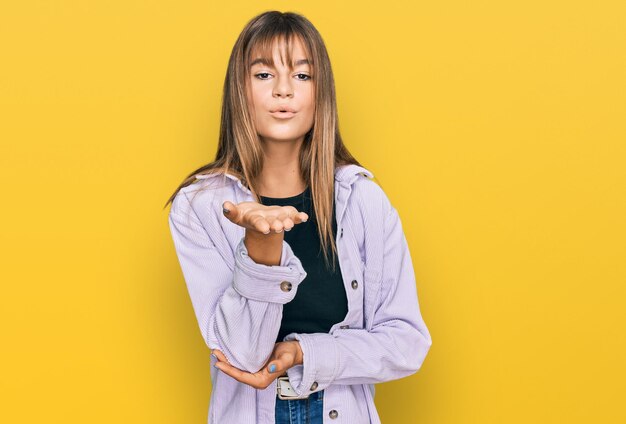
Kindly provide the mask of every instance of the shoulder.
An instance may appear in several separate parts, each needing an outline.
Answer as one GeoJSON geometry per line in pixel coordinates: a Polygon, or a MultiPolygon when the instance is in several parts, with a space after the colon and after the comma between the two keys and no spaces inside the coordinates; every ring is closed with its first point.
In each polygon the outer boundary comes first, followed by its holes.
{"type": "Polygon", "coordinates": [[[364,174],[360,174],[358,178],[353,182],[352,189],[355,199],[359,202],[360,206],[366,210],[372,211],[385,216],[390,212],[393,207],[388,196],[378,182],[364,174]]]}
{"type": "Polygon", "coordinates": [[[179,216],[189,218],[206,228],[214,228],[221,217],[221,205],[226,200],[231,200],[234,195],[233,181],[221,175],[211,175],[211,176],[199,179],[187,186],[180,189],[174,198],[171,205],[170,214],[179,216]]]}
{"type": "Polygon", "coordinates": [[[338,166],[335,170],[335,179],[345,187],[349,186],[351,189],[351,197],[361,202],[367,202],[374,206],[389,207],[389,200],[386,194],[380,185],[375,181],[373,172],[364,166],[351,163],[338,166]]]}

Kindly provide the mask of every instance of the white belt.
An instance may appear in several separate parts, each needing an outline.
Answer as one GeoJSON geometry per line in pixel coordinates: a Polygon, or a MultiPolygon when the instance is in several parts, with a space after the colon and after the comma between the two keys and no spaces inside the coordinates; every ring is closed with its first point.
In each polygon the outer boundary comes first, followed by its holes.
{"type": "Polygon", "coordinates": [[[303,397],[299,397],[296,392],[293,388],[289,381],[288,376],[282,376],[277,378],[277,390],[278,398],[282,400],[299,399],[304,399],[308,398],[308,395],[303,397]]]}

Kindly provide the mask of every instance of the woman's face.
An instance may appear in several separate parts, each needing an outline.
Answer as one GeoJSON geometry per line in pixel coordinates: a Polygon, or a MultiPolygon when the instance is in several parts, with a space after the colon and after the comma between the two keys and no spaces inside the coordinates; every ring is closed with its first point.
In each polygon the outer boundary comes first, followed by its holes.
{"type": "Polygon", "coordinates": [[[275,66],[262,60],[258,55],[253,54],[251,62],[249,89],[248,95],[251,102],[252,115],[259,135],[263,141],[295,141],[301,139],[311,129],[314,120],[315,104],[314,84],[312,80],[312,70],[300,40],[296,37],[293,43],[292,58],[294,62],[294,68],[290,71],[286,63],[281,63],[280,52],[285,48],[284,41],[275,42],[273,46],[273,59],[275,66]]]}

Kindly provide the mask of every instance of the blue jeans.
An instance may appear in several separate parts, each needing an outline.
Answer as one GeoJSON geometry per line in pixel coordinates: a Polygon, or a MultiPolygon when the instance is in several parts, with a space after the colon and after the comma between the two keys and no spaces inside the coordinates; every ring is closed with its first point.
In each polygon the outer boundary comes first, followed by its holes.
{"type": "Polygon", "coordinates": [[[323,424],[323,390],[312,393],[308,398],[304,399],[282,400],[276,397],[275,418],[276,424],[323,424]]]}

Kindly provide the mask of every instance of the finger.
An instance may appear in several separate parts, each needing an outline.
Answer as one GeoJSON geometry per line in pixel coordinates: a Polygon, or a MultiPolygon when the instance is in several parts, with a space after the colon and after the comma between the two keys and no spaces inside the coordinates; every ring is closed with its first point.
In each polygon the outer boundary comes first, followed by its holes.
{"type": "Polygon", "coordinates": [[[294,226],[295,225],[292,219],[288,217],[283,220],[283,223],[284,231],[290,231],[294,226]]]}
{"type": "Polygon", "coordinates": [[[298,217],[298,210],[294,207],[290,205],[286,206],[282,206],[282,212],[283,210],[285,216],[280,216],[284,223],[286,219],[289,219],[296,224],[300,222],[300,220],[298,217]]]}
{"type": "Polygon", "coordinates": [[[266,372],[259,372],[253,374],[239,369],[229,364],[220,362],[215,365],[221,370],[221,371],[235,379],[241,382],[256,388],[265,388],[271,383],[272,379],[266,372]]]}
{"type": "Polygon", "coordinates": [[[297,212],[290,216],[290,217],[296,225],[297,224],[308,221],[309,215],[303,212],[297,212]]]}
{"type": "Polygon", "coordinates": [[[295,207],[290,205],[286,205],[281,207],[282,212],[283,212],[288,216],[292,216],[298,213],[298,211],[295,207]]]}
{"type": "Polygon", "coordinates": [[[281,220],[276,218],[276,219],[273,220],[270,226],[273,232],[278,233],[282,232],[284,228],[281,220]]]}
{"type": "Polygon", "coordinates": [[[263,215],[256,215],[250,218],[250,222],[254,229],[264,234],[269,234],[271,229],[270,225],[263,215]]]}
{"type": "Polygon", "coordinates": [[[266,369],[270,374],[274,374],[278,373],[283,369],[281,366],[280,362],[276,360],[275,360],[271,362],[270,362],[266,368],[266,369]]]}
{"type": "Polygon", "coordinates": [[[228,364],[230,364],[230,363],[223,353],[220,351],[216,349],[215,349],[212,351],[219,361],[224,362],[228,364]]]}
{"type": "Polygon", "coordinates": [[[276,359],[270,362],[266,368],[270,374],[275,374],[279,375],[284,371],[290,368],[294,364],[295,357],[292,353],[288,352],[284,352],[276,359]]]}
{"type": "Polygon", "coordinates": [[[296,224],[307,221],[309,217],[307,216],[309,215],[304,212],[299,212],[295,207],[291,206],[284,206],[282,210],[286,210],[287,214],[287,218],[289,218],[296,224]]]}
{"type": "Polygon", "coordinates": [[[237,223],[239,219],[239,210],[235,204],[229,201],[226,201],[222,203],[223,209],[223,214],[230,220],[235,223],[237,223]]]}
{"type": "Polygon", "coordinates": [[[283,369],[285,368],[282,364],[279,358],[276,358],[267,363],[267,364],[264,369],[266,371],[271,375],[275,375],[275,377],[277,377],[281,374],[283,369]]]}
{"type": "MultiPolygon", "coordinates": [[[[244,374],[252,375],[249,373],[241,370],[237,368],[226,362],[220,362],[219,362],[214,365],[223,372],[240,381],[245,382],[249,379],[244,374]]],[[[249,384],[252,381],[248,381],[249,384]]]]}
{"type": "Polygon", "coordinates": [[[270,362],[266,368],[267,372],[271,375],[275,376],[276,377],[282,374],[283,372],[286,368],[283,363],[279,360],[275,360],[271,362],[270,362]]]}

